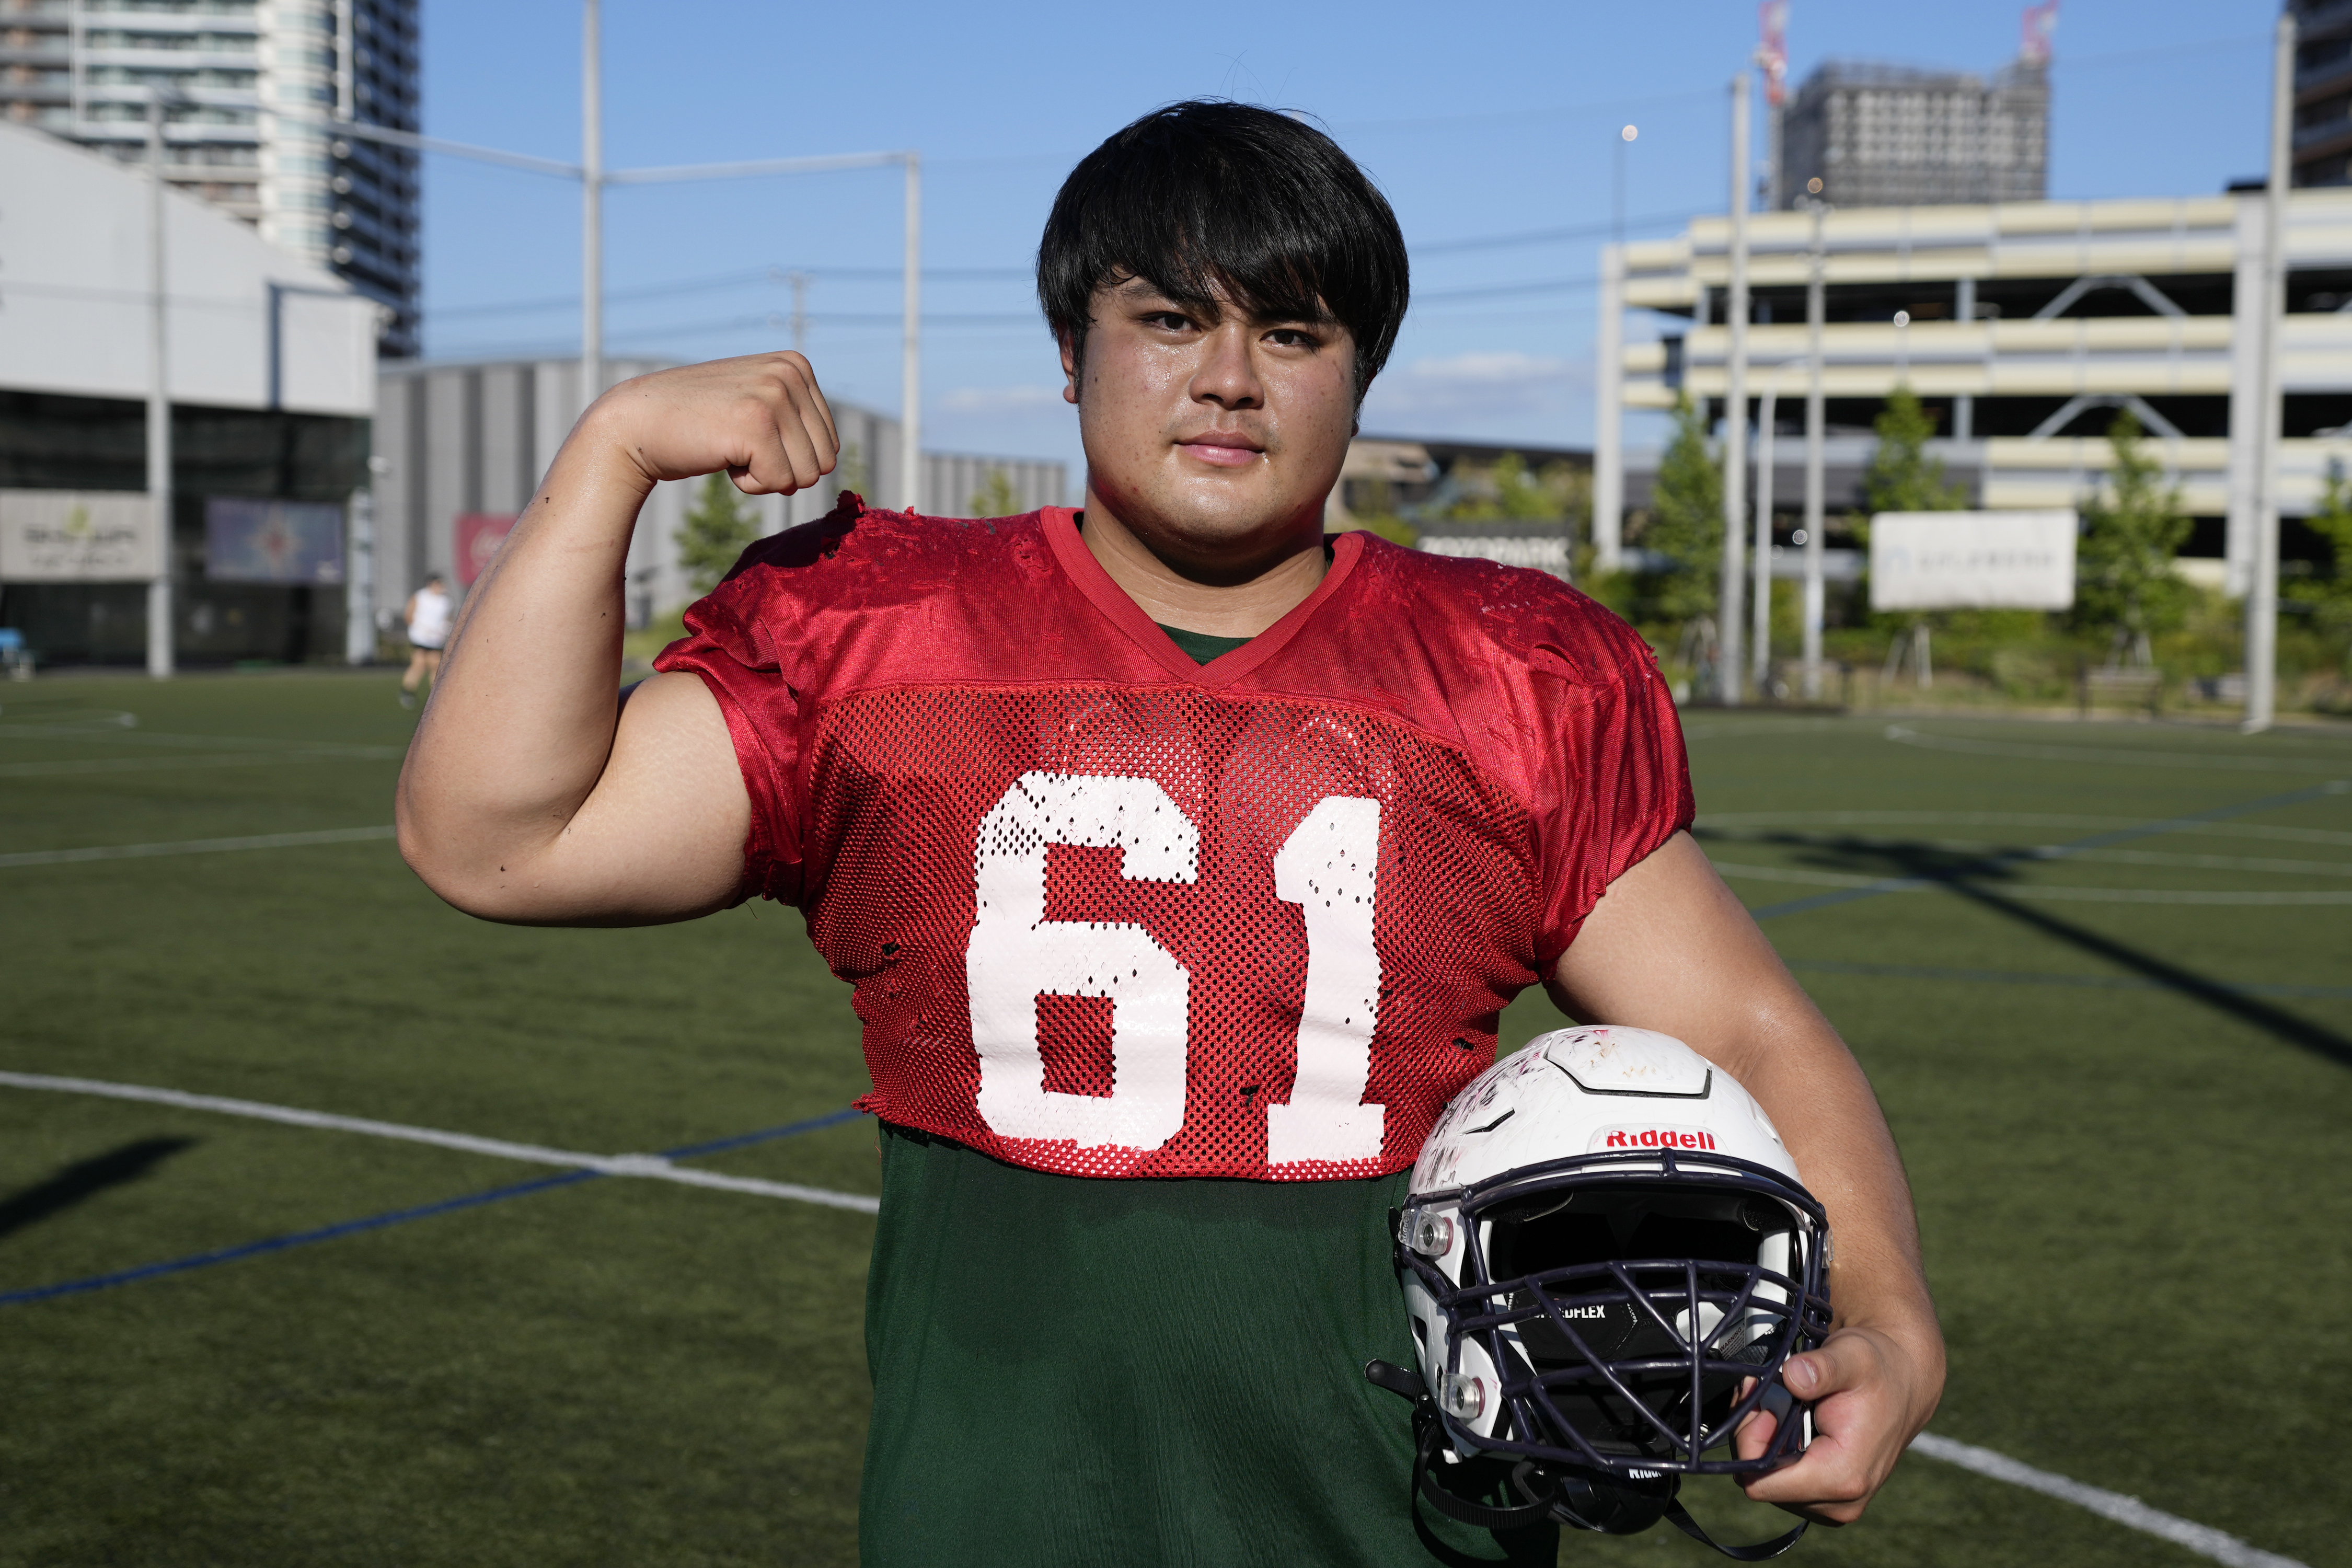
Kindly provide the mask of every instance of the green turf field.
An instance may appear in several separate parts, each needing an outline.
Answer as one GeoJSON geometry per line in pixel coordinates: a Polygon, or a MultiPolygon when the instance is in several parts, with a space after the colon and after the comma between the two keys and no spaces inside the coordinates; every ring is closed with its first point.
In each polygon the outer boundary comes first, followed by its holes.
{"type": "MultiPolygon", "coordinates": [[[[1954,1367],[1937,1432],[2151,1504],[2309,1565],[2351,1564],[2352,1487],[2334,1428],[2351,1402],[2352,799],[2352,731],[2294,730],[2249,742],[2217,728],[1958,720],[1843,720],[1711,714],[1689,721],[1706,847],[1870,1068],[1912,1166],[1954,1367]]],[[[771,1196],[601,1177],[182,1273],[0,1308],[0,1564],[849,1563],[866,1400],[860,1321],[867,1218],[771,1196]]],[[[408,724],[386,677],[301,676],[0,685],[0,1070],[152,1085],[604,1154],[666,1150],[826,1114],[866,1087],[845,994],[808,952],[797,915],[761,905],[684,927],[614,933],[501,929],[452,913],[413,880],[383,837],[126,858],[45,860],[46,852],[381,827],[408,724]]],[[[0,1087],[0,1296],[562,1175],[499,1157],[149,1104],[0,1087]]],[[[2190,1565],[2206,1560],[2063,1503],[1915,1456],[1864,1524],[1801,1544],[1797,1563],[2190,1565]]],[[[877,1189],[870,1123],[853,1122],[693,1161],[697,1168],[863,1194],[877,1189]]],[[[1571,1539],[1562,1562],[1720,1562],[1663,1529],[1626,1542],[1571,1539]]],[[[1532,1000],[1507,1018],[1513,1044],[1554,1018],[1532,1000]]]]}

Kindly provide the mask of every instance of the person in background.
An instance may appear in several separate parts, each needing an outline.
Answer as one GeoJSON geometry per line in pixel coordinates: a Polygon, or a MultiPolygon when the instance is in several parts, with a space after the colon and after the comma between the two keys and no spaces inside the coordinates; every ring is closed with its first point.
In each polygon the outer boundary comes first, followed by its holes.
{"type": "Polygon", "coordinates": [[[412,658],[401,681],[400,700],[404,709],[415,707],[420,689],[437,679],[443,652],[451,630],[454,605],[442,574],[429,574],[422,588],[409,598],[404,615],[404,631],[412,648],[412,658]]]}

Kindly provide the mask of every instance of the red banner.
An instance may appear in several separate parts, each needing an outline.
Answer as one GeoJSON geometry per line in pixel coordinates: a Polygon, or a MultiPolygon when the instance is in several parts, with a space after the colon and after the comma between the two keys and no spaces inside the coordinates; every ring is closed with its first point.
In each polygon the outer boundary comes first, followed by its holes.
{"type": "Polygon", "coordinates": [[[516,514],[461,513],[455,519],[453,564],[458,584],[469,587],[486,571],[516,521],[516,514]]]}

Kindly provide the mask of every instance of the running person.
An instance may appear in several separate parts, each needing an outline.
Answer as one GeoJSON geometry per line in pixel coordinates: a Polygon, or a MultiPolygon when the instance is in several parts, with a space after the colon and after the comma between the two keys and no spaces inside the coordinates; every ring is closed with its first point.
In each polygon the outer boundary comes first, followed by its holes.
{"type": "Polygon", "coordinates": [[[1321,508],[1405,309],[1406,256],[1389,206],[1329,139],[1279,114],[1190,103],[1148,115],[1088,155],[1063,187],[1040,248],[1040,287],[1089,458],[1086,505],[978,525],[843,505],[825,520],[754,545],[625,706],[615,703],[623,562],[651,485],[724,468],[752,494],[804,489],[833,466],[838,439],[806,360],[785,353],[682,368],[625,383],[583,416],[461,620],[448,681],[413,746],[398,803],[403,850],[436,892],[485,919],[605,924],[686,920],[759,894],[797,904],[827,962],[856,986],[885,1160],[866,1328],[876,1393],[859,1528],[866,1563],[1293,1564],[1552,1561],[1549,1528],[1499,1539],[1412,1507],[1409,1409],[1360,1376],[1368,1357],[1411,1360],[1386,1231],[1414,1152],[1447,1097],[1492,1058],[1498,1010],[1539,980],[1577,1016],[1672,1032],[1726,1067],[1770,1112],[1838,1232],[1836,1332],[1786,1375],[1818,1403],[1812,1449],[1750,1492],[1826,1521],[1855,1519],[1937,1403],[1943,1361],[1898,1160],[1862,1073],[1685,833],[1692,809],[1678,728],[1648,651],[1623,623],[1544,575],[1320,534],[1321,508]]]}
{"type": "Polygon", "coordinates": [[[412,647],[412,658],[401,682],[400,700],[404,708],[414,706],[419,687],[436,680],[452,626],[454,607],[443,576],[437,572],[428,574],[422,588],[409,598],[403,616],[405,635],[412,647]]]}

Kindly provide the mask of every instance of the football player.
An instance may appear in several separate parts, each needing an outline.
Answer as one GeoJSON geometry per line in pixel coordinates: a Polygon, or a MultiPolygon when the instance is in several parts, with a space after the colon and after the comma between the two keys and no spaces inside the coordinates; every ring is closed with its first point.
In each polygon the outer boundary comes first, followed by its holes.
{"type": "Polygon", "coordinates": [[[619,925],[692,919],[759,895],[798,906],[824,958],[856,991],[884,1158],[866,1331],[875,1395],[860,1517],[867,1563],[1294,1564],[1553,1560],[1549,1527],[1496,1536],[1414,1508],[1409,1409],[1360,1375],[1370,1357],[1411,1363],[1387,1218],[1445,1100],[1494,1058],[1498,1011],[1538,982],[1574,1016],[1670,1033],[1727,1068],[1769,1110],[1837,1234],[1834,1333],[1787,1372],[1819,1432],[1802,1460],[1748,1483],[1751,1494],[1829,1522],[1856,1519],[1937,1401],[1943,1361],[1900,1163],[1864,1077],[1686,833],[1693,809],[1677,720],[1647,647],[1620,620],[1550,576],[1321,532],[1323,508],[1408,300],[1406,248],[1387,202],[1329,137],[1275,111],[1205,101],[1155,110],[1111,137],[1068,176],[1040,246],[1038,286],[1088,458],[1084,508],[970,522],[841,505],[826,519],[754,544],[625,704],[617,700],[624,557],[653,484],[724,469],[747,494],[804,489],[834,468],[837,434],[808,361],[782,352],[658,372],[614,387],[578,423],[465,612],[399,786],[403,853],[445,900],[483,919],[619,925]]]}

